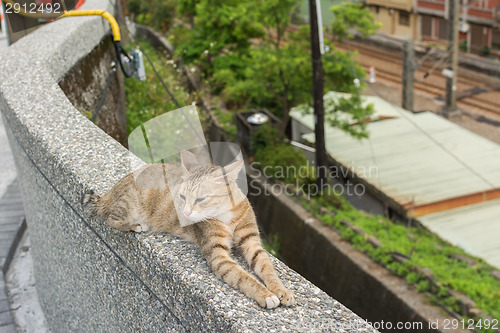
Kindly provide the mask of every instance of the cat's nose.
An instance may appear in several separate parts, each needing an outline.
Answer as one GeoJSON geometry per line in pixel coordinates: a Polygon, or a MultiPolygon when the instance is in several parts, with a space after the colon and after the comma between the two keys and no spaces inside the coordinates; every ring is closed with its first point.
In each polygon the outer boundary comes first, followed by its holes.
{"type": "Polygon", "coordinates": [[[188,217],[191,215],[192,211],[190,209],[186,208],[184,208],[184,214],[188,217]]]}

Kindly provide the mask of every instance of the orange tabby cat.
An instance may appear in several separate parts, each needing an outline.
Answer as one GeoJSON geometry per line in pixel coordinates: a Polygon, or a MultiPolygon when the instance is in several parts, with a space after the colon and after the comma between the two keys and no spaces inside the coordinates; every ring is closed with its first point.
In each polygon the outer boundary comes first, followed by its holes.
{"type": "Polygon", "coordinates": [[[281,304],[288,306],[295,304],[293,293],[285,287],[277,275],[268,254],[262,247],[258,228],[254,212],[248,200],[235,183],[244,161],[238,161],[224,167],[224,175],[220,167],[202,166],[193,154],[187,151],[181,151],[181,166],[165,164],[150,164],[120,180],[108,193],[100,197],[91,192],[87,193],[83,199],[84,206],[90,209],[101,218],[105,218],[111,227],[124,231],[148,231],[165,232],[184,238],[198,245],[212,270],[221,279],[257,302],[261,307],[271,309],[281,304]],[[257,280],[230,257],[232,247],[238,248],[252,269],[264,284],[257,280]],[[158,186],[164,174],[169,174],[168,186],[158,186]],[[175,206],[182,207],[178,215],[175,206]]]}

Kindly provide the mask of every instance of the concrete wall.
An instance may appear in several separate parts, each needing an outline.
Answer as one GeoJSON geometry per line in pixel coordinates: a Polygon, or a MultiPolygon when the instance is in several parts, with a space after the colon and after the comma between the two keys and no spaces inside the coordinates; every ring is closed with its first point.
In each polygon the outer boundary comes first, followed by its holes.
{"type": "Polygon", "coordinates": [[[112,64],[116,62],[116,56],[111,37],[107,37],[102,40],[92,51],[88,56],[78,62],[62,79],[59,83],[61,88],[71,102],[81,113],[90,118],[93,119],[94,123],[127,148],[126,109],[126,102],[124,86],[124,76],[122,71],[117,70],[112,74],[112,64]],[[109,80],[109,89],[104,89],[108,80],[109,80]]]}
{"type": "MultiPolygon", "coordinates": [[[[332,330],[340,325],[348,325],[345,331],[370,332],[375,331],[348,309],[280,262],[274,259],[278,271],[284,282],[296,295],[298,303],[294,308],[280,308],[270,311],[261,310],[257,304],[215,277],[194,245],[168,235],[147,235],[118,232],[83,212],[80,202],[84,190],[91,189],[102,195],[133,168],[143,163],[129,156],[125,148],[81,114],[70,101],[59,84],[77,63],[91,54],[108,35],[108,23],[99,17],[63,18],[41,28],[21,39],[0,55],[0,106],[22,186],[28,229],[32,244],[38,294],[48,322],[54,332],[182,331],[291,331],[332,330]]],[[[104,0],[87,0],[83,8],[113,10],[111,1],[104,0]]]]}

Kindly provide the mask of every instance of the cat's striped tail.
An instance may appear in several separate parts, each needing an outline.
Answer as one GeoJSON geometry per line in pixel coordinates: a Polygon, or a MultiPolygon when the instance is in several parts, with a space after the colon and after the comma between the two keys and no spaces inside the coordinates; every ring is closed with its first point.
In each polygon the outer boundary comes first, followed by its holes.
{"type": "Polygon", "coordinates": [[[96,215],[100,217],[105,218],[107,214],[106,213],[102,208],[100,204],[100,199],[102,198],[98,195],[92,190],[87,190],[84,194],[82,198],[82,205],[84,209],[85,210],[89,212],[93,215],[96,215]]]}

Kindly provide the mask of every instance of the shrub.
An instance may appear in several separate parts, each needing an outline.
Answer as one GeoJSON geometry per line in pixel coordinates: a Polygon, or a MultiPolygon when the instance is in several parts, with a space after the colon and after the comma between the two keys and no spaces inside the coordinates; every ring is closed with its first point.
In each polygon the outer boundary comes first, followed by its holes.
{"type": "Polygon", "coordinates": [[[255,161],[259,162],[262,168],[267,167],[266,174],[271,176],[272,179],[276,180],[280,180],[286,183],[300,186],[315,183],[316,179],[316,170],[308,163],[306,158],[303,153],[290,145],[281,143],[283,144],[269,145],[257,151],[255,155],[255,161]],[[302,169],[302,172],[297,172],[302,169]],[[300,174],[304,175],[303,178],[300,174]]]}
{"type": "Polygon", "coordinates": [[[135,21],[141,24],[152,26],[157,29],[165,32],[170,26],[176,13],[176,0],[129,0],[126,4],[128,10],[135,15],[135,21]]]}

